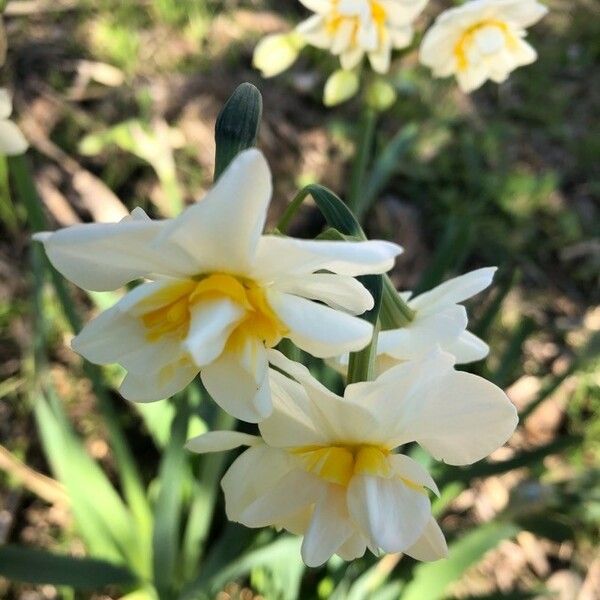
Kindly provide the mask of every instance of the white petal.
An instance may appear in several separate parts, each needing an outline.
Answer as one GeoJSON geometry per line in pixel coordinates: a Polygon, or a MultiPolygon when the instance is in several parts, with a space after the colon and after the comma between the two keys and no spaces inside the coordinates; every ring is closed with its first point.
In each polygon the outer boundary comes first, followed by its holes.
{"type": "Polygon", "coordinates": [[[24,153],[28,147],[28,143],[19,128],[12,121],[0,119],[0,155],[2,154],[12,156],[24,153]]]}
{"type": "Polygon", "coordinates": [[[437,459],[453,465],[470,464],[485,457],[506,442],[515,430],[518,420],[516,409],[505,394],[500,388],[480,377],[468,373],[452,371],[437,381],[419,403],[416,401],[406,408],[412,412],[405,415],[405,426],[411,433],[411,437],[421,445],[437,459]]]}
{"type": "Polygon", "coordinates": [[[415,319],[405,327],[399,329],[383,331],[379,333],[377,350],[378,354],[386,354],[398,360],[408,360],[417,358],[439,345],[443,347],[457,338],[466,329],[468,322],[466,311],[463,306],[452,305],[441,308],[439,312],[422,315],[419,311],[415,319]]]}
{"type": "Polygon", "coordinates": [[[183,345],[198,366],[205,366],[218,358],[224,349],[230,334],[245,313],[244,309],[236,303],[228,299],[221,299],[201,302],[193,308],[189,331],[183,345]]]}
{"type": "Polygon", "coordinates": [[[323,486],[318,479],[301,470],[294,469],[286,453],[263,445],[251,448],[243,453],[232,465],[223,478],[221,485],[225,493],[227,517],[231,520],[236,521],[250,527],[258,527],[275,525],[305,508],[310,507],[322,494],[323,486]]]}
{"type": "Polygon", "coordinates": [[[431,290],[411,299],[409,303],[412,308],[419,311],[423,314],[429,314],[445,307],[465,301],[488,287],[491,283],[496,271],[496,267],[489,267],[476,270],[445,282],[431,290]]]}
{"type": "Polygon", "coordinates": [[[528,27],[534,24],[547,14],[548,8],[535,0],[505,0],[499,5],[501,16],[513,24],[523,28],[528,27]]]}
{"type": "Polygon", "coordinates": [[[275,447],[299,447],[324,444],[327,442],[327,436],[321,430],[317,412],[303,385],[270,368],[269,375],[273,406],[273,411],[269,417],[262,421],[259,426],[261,434],[268,444],[275,447]]]}
{"type": "Polygon", "coordinates": [[[365,347],[371,340],[373,329],[371,324],[366,321],[306,299],[288,294],[270,292],[269,297],[269,303],[276,314],[289,330],[286,335],[299,347],[317,357],[330,357],[347,352],[357,351],[365,347]]]}
{"type": "Polygon", "coordinates": [[[354,528],[349,518],[346,505],[345,488],[335,485],[330,485],[316,504],[310,524],[305,534],[301,550],[302,558],[305,564],[310,567],[318,567],[325,563],[354,533],[354,528]]]}
{"type": "Polygon", "coordinates": [[[486,357],[489,353],[489,346],[482,340],[468,331],[464,331],[456,338],[448,342],[444,342],[442,346],[445,351],[450,353],[455,356],[457,364],[464,364],[480,360],[486,357]]]}
{"type": "Polygon", "coordinates": [[[302,36],[307,43],[321,49],[328,49],[331,44],[331,37],[328,33],[324,18],[320,15],[317,14],[310,17],[301,23],[296,27],[296,31],[302,36]]]}
{"type": "Polygon", "coordinates": [[[326,13],[330,11],[332,5],[330,0],[298,0],[305,6],[310,10],[317,13],[326,13]]]}
{"type": "Polygon", "coordinates": [[[234,431],[211,431],[186,441],[186,448],[191,451],[199,454],[228,451],[241,446],[254,446],[262,442],[260,437],[234,431]]]}
{"type": "MultiPolygon", "coordinates": [[[[12,110],[12,100],[8,90],[4,88],[0,88],[0,119],[4,120],[11,116],[12,110]]],[[[2,36],[3,30],[0,30],[0,37],[2,36]]],[[[0,28],[2,28],[2,25],[0,21],[0,28]]],[[[2,45],[0,41],[0,46],[2,45]]]]}
{"type": "Polygon", "coordinates": [[[363,556],[367,547],[367,543],[363,535],[359,533],[354,533],[336,552],[341,558],[347,561],[350,561],[363,556]]]}
{"type": "Polygon", "coordinates": [[[402,454],[391,454],[388,459],[393,469],[394,475],[407,480],[413,483],[427,488],[431,490],[438,496],[440,495],[438,487],[427,470],[414,460],[407,456],[402,454]]]}
{"type": "Polygon", "coordinates": [[[259,242],[256,259],[255,278],[269,281],[292,275],[302,275],[324,270],[340,274],[353,276],[382,273],[392,268],[396,256],[402,252],[401,247],[391,242],[381,241],[348,242],[340,241],[302,240],[277,236],[262,236],[259,242]]]}
{"type": "Polygon", "coordinates": [[[444,535],[434,518],[432,517],[427,524],[423,534],[411,547],[406,549],[405,553],[416,560],[423,561],[435,561],[448,556],[448,549],[444,535]]]}
{"type": "Polygon", "coordinates": [[[226,412],[239,419],[249,422],[259,422],[270,414],[272,410],[272,406],[267,374],[268,368],[266,351],[262,342],[249,339],[241,350],[235,351],[226,349],[217,360],[202,368],[201,379],[210,395],[226,412]]]}
{"type": "Polygon", "coordinates": [[[181,251],[174,248],[164,248],[159,252],[154,251],[151,246],[153,241],[168,221],[151,221],[126,218],[119,223],[103,224],[82,224],[69,227],[50,234],[36,234],[33,239],[43,242],[49,259],[56,268],[66,277],[80,287],[91,290],[102,291],[117,289],[129,281],[155,273],[164,275],[181,276],[194,271],[193,263],[181,251]]]}
{"type": "Polygon", "coordinates": [[[378,547],[387,552],[401,552],[413,545],[422,534],[431,516],[430,502],[427,495],[411,488],[399,480],[382,478],[365,475],[353,477],[348,488],[348,507],[352,518],[360,527],[362,532],[370,541],[373,546],[378,547]]]}
{"type": "MultiPolygon", "coordinates": [[[[156,348],[152,356],[146,355],[147,363],[147,372],[129,371],[121,385],[120,390],[121,395],[128,400],[136,402],[151,402],[170,397],[184,389],[193,381],[197,374],[197,369],[187,357],[177,357],[166,364],[162,364],[165,359],[165,352],[161,352],[156,348]]],[[[167,357],[172,356],[167,353],[167,357]]]]}
{"type": "Polygon", "coordinates": [[[267,209],[271,198],[272,188],[270,169],[262,153],[255,149],[249,149],[239,154],[220,177],[215,185],[203,199],[187,209],[167,226],[157,241],[157,248],[172,244],[177,245],[196,261],[197,273],[219,271],[242,274],[248,271],[254,258],[256,247],[265,224],[267,209]]]}
{"type": "Polygon", "coordinates": [[[278,291],[285,292],[313,300],[318,300],[337,310],[344,310],[353,314],[359,315],[372,308],[374,304],[373,298],[366,288],[352,276],[323,273],[290,277],[276,282],[274,286],[278,291]]]}
{"type": "Polygon", "coordinates": [[[357,47],[355,48],[351,48],[347,50],[340,54],[340,63],[343,69],[348,71],[352,70],[359,65],[365,54],[364,49],[357,47]]]}

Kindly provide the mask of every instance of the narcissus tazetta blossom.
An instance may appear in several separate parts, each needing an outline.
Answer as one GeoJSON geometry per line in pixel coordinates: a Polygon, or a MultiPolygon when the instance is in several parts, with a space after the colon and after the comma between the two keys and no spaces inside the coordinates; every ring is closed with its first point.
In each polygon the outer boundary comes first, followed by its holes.
{"type": "MultiPolygon", "coordinates": [[[[400,294],[414,312],[414,319],[402,328],[379,331],[377,343],[377,369],[380,373],[400,362],[418,358],[437,347],[453,355],[457,364],[469,363],[485,358],[489,352],[489,347],[485,342],[467,330],[468,320],[466,309],[460,303],[483,291],[491,284],[496,270],[495,266],[479,269],[447,281],[429,291],[413,297],[410,292],[400,294]]],[[[348,363],[348,354],[329,363],[335,368],[345,373],[348,363]]]]}
{"type": "Polygon", "coordinates": [[[251,447],[236,459],[222,480],[228,518],[250,527],[276,526],[304,536],[301,555],[308,566],[318,566],[336,554],[347,560],[362,556],[368,547],[374,552],[404,552],[420,560],[435,560],[446,555],[446,545],[442,532],[432,517],[428,489],[437,493],[436,485],[425,469],[409,457],[395,452],[400,446],[415,441],[436,458],[453,465],[469,464],[484,457],[504,443],[514,431],[517,421],[516,410],[501,389],[478,376],[454,370],[452,356],[437,349],[421,360],[407,362],[389,370],[374,381],[347,385],[343,398],[334,394],[313,378],[305,367],[287,359],[279,352],[270,350],[270,362],[280,371],[270,371],[274,409],[271,416],[259,424],[260,437],[229,431],[210,432],[189,441],[188,448],[199,453],[228,450],[244,444],[251,447]]]}
{"type": "Polygon", "coordinates": [[[428,0],[300,0],[307,8],[317,13],[298,26],[297,30],[309,44],[327,50],[340,57],[342,68],[347,70],[352,69],[360,63],[365,55],[368,56],[371,66],[376,72],[385,73],[389,70],[392,50],[406,47],[410,44],[413,34],[412,24],[426,4],[428,0]]]}
{"type": "Polygon", "coordinates": [[[128,372],[120,390],[124,397],[136,401],[154,401],[171,395],[187,386],[199,372],[208,391],[225,410],[239,419],[256,422],[271,413],[267,351],[285,337],[315,356],[325,357],[362,348],[371,340],[372,326],[357,316],[373,306],[373,298],[353,276],[388,271],[401,247],[384,241],[356,242],[308,241],[262,234],[272,190],[270,170],[261,152],[249,149],[238,156],[203,200],[185,210],[176,219],[153,221],[139,208],[119,223],[78,225],[51,233],[35,236],[44,243],[49,258],[56,268],[79,287],[92,290],[113,290],[141,277],[148,280],[126,294],[122,300],[90,322],[72,342],[72,347],[94,364],[120,363],[128,372]]]}
{"type": "Polygon", "coordinates": [[[8,92],[5,88],[0,88],[0,154],[9,155],[18,155],[24,153],[28,147],[28,143],[20,130],[15,123],[9,120],[12,110],[12,102],[8,92]]]}
{"type": "Polygon", "coordinates": [[[472,0],[443,12],[424,36],[420,51],[420,61],[432,69],[435,76],[444,77],[455,75],[460,86],[467,93],[479,88],[488,78],[498,83],[505,81],[510,73],[518,67],[534,62],[537,57],[535,50],[525,41],[526,29],[541,19],[547,13],[547,8],[536,0],[472,0]]]}

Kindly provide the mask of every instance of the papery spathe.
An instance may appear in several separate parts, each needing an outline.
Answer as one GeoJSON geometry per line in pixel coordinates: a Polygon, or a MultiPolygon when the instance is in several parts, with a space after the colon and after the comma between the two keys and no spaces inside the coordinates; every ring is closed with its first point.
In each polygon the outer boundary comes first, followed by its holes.
{"type": "Polygon", "coordinates": [[[80,287],[93,290],[112,290],[139,278],[149,279],[124,296],[122,300],[90,322],[72,342],[73,348],[93,363],[120,363],[128,372],[120,390],[126,398],[136,401],[154,401],[171,395],[187,386],[199,372],[208,391],[227,412],[245,421],[258,421],[271,413],[267,351],[284,337],[316,356],[325,357],[362,348],[371,340],[372,326],[356,316],[373,306],[372,296],[353,276],[387,271],[402,248],[387,242],[345,242],[309,241],[262,234],[272,190],[270,170],[263,155],[255,149],[245,151],[236,158],[206,197],[172,220],[153,221],[139,208],[123,221],[113,224],[86,224],[36,236],[45,246],[49,258],[56,268],[80,287]]]}
{"type": "Polygon", "coordinates": [[[433,518],[427,488],[437,494],[436,485],[425,469],[409,457],[394,452],[400,446],[415,441],[436,458],[454,465],[469,464],[484,457],[504,443],[516,428],[516,409],[498,387],[475,375],[454,371],[452,356],[436,350],[422,360],[407,362],[386,372],[375,381],[348,385],[343,398],[332,393],[310,375],[306,368],[271,349],[270,363],[284,373],[270,370],[274,409],[271,416],[259,424],[260,438],[234,432],[211,432],[189,441],[188,447],[195,452],[223,451],[241,445],[251,446],[233,464],[222,480],[228,518],[251,527],[275,526],[303,536],[302,557],[308,566],[319,566],[336,553],[347,561],[362,556],[367,548],[375,552],[404,552],[420,560],[434,560],[445,556],[447,549],[443,534],[433,518]]]}

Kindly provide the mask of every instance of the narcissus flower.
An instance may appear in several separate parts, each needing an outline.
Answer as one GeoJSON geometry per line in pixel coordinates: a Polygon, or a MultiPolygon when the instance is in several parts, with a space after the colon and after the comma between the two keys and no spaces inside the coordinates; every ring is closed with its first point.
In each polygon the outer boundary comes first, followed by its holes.
{"type": "MultiPolygon", "coordinates": [[[[377,369],[380,373],[400,362],[418,358],[437,347],[453,355],[457,364],[469,363],[485,358],[489,352],[489,347],[485,342],[467,330],[468,322],[466,309],[461,303],[487,288],[492,283],[496,267],[479,269],[447,281],[429,291],[413,297],[409,291],[400,294],[414,312],[414,319],[402,328],[380,331],[377,343],[377,369]]],[[[344,374],[348,364],[348,354],[329,363],[344,374]]]]}
{"type": "Polygon", "coordinates": [[[251,447],[237,458],[222,480],[228,518],[250,527],[276,526],[304,536],[301,555],[308,566],[319,566],[336,553],[347,561],[363,555],[367,548],[375,552],[404,552],[420,560],[435,560],[447,554],[443,533],[433,519],[427,489],[437,493],[436,485],[425,469],[409,457],[395,452],[400,446],[415,441],[437,459],[453,465],[465,465],[481,459],[506,442],[518,423],[515,409],[501,389],[478,376],[454,370],[452,356],[437,349],[419,361],[411,361],[392,368],[374,381],[347,385],[343,398],[334,394],[312,377],[306,368],[271,349],[269,362],[280,371],[270,370],[274,409],[271,416],[259,424],[260,437],[229,431],[210,432],[188,441],[188,448],[198,453],[222,451],[245,445],[251,447]]]}
{"type": "Polygon", "coordinates": [[[401,247],[384,241],[355,242],[308,241],[262,234],[272,190],[270,170],[262,153],[253,149],[240,153],[205,198],[171,220],[153,221],[139,208],[119,223],[79,225],[34,237],[44,243],[49,258],[56,268],[78,286],[91,290],[113,290],[142,277],[148,280],[129,292],[113,307],[92,320],[72,342],[72,347],[94,364],[120,363],[128,372],[120,390],[126,398],[140,402],[162,399],[186,387],[200,371],[203,383],[218,404],[235,417],[253,422],[271,414],[271,398],[267,374],[267,350],[285,337],[315,356],[325,357],[362,348],[371,340],[372,326],[356,316],[373,306],[373,298],[353,276],[388,271],[401,247]]]}
{"type": "Polygon", "coordinates": [[[6,89],[0,87],[0,154],[9,155],[18,155],[24,153],[28,147],[28,143],[18,127],[9,119],[12,112],[12,104],[10,96],[6,89]]]}
{"type": "Polygon", "coordinates": [[[392,50],[403,48],[409,45],[413,36],[412,24],[426,4],[428,0],[300,0],[305,6],[316,14],[299,25],[297,30],[309,44],[328,50],[335,55],[339,55],[343,70],[350,70],[357,66],[366,54],[374,71],[385,73],[389,70],[392,50]]]}
{"type": "Polygon", "coordinates": [[[440,77],[455,75],[461,88],[468,93],[478,88],[488,79],[500,83],[506,80],[509,74],[518,67],[534,62],[537,57],[535,50],[525,41],[526,29],[541,19],[547,13],[547,8],[536,0],[472,0],[442,13],[423,38],[420,53],[421,62],[432,69],[435,76],[440,77]]]}

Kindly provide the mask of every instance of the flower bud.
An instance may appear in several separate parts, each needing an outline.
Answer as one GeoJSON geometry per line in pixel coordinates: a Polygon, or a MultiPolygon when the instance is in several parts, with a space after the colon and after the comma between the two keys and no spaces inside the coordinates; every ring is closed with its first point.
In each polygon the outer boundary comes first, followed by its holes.
{"type": "Polygon", "coordinates": [[[377,111],[382,112],[388,110],[395,102],[397,98],[397,94],[394,88],[389,82],[382,78],[378,78],[371,82],[367,88],[365,94],[365,99],[369,107],[377,111]]]}
{"type": "Polygon", "coordinates": [[[325,85],[324,94],[324,104],[327,106],[334,106],[350,99],[357,93],[359,86],[359,75],[354,71],[340,69],[334,72],[328,79],[325,85]]]}

